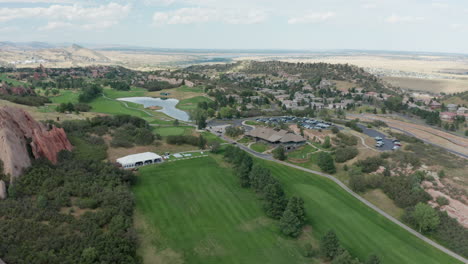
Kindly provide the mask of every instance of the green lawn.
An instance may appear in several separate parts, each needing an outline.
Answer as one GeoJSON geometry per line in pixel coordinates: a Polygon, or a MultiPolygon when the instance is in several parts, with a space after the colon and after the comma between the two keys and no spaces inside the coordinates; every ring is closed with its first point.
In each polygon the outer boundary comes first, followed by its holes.
{"type": "Polygon", "coordinates": [[[0,74],[0,81],[2,81],[10,83],[15,86],[26,86],[29,84],[22,82],[21,82],[15,79],[10,78],[7,74],[0,74]]]}
{"type": "MultiPolygon", "coordinates": [[[[105,97],[99,97],[95,99],[90,103],[93,112],[108,114],[126,114],[144,118],[150,118],[150,115],[142,111],[131,109],[125,107],[123,102],[116,101],[104,98],[105,97]]],[[[125,102],[128,106],[140,109],[144,109],[142,105],[137,104],[129,102],[125,102]]]]}
{"type": "Polygon", "coordinates": [[[250,146],[251,149],[257,152],[261,153],[271,148],[269,145],[261,142],[256,142],[258,143],[255,143],[251,145],[250,146]]]}
{"type": "Polygon", "coordinates": [[[307,154],[310,153],[317,151],[317,149],[307,144],[293,151],[288,153],[287,155],[289,158],[298,159],[305,159],[308,157],[307,154]]]}
{"type": "Polygon", "coordinates": [[[121,91],[113,89],[104,89],[104,94],[108,97],[114,99],[126,97],[144,97],[147,91],[146,89],[134,87],[133,88],[132,86],[130,91],[121,91]]]}
{"type": "Polygon", "coordinates": [[[266,217],[256,196],[252,191],[239,187],[238,180],[233,174],[231,169],[219,165],[217,159],[210,157],[183,160],[140,168],[137,185],[133,188],[135,194],[137,210],[137,215],[142,215],[147,227],[138,231],[142,237],[153,233],[149,238],[151,242],[144,248],[140,248],[140,252],[145,258],[143,263],[162,263],[157,260],[164,259],[164,263],[198,263],[202,264],[247,263],[315,263],[310,259],[304,258],[301,253],[300,241],[286,239],[279,235],[279,231],[275,222],[266,217]]]}
{"type": "Polygon", "coordinates": [[[155,132],[164,137],[171,135],[188,135],[192,133],[194,129],[194,127],[190,126],[168,126],[166,127],[156,127],[154,130],[155,132]]]}
{"type": "Polygon", "coordinates": [[[78,98],[80,94],[77,90],[70,90],[60,89],[60,94],[57,96],[49,96],[49,100],[50,99],[52,103],[58,104],[63,103],[76,103],[78,102],[78,98]]]}
{"type": "Polygon", "coordinates": [[[201,134],[207,141],[208,142],[216,141],[220,143],[224,143],[225,141],[221,138],[217,136],[212,133],[208,132],[202,132],[201,134]]]}
{"type": "Polygon", "coordinates": [[[255,121],[251,120],[247,120],[246,122],[245,120],[245,124],[255,126],[262,126],[266,124],[255,121]]]}
{"type": "Polygon", "coordinates": [[[212,102],[212,100],[206,97],[202,96],[198,96],[194,97],[182,100],[178,103],[176,107],[182,110],[192,110],[196,108],[198,103],[201,102],[212,102]]]}
{"type": "Polygon", "coordinates": [[[201,86],[189,87],[185,85],[178,88],[177,89],[178,91],[187,92],[199,93],[203,93],[204,91],[204,86],[201,86]]]}
{"type": "Polygon", "coordinates": [[[382,258],[382,263],[391,264],[410,263],[414,264],[445,263],[461,263],[429,245],[388,220],[353,197],[342,189],[332,181],[322,177],[263,160],[256,161],[269,168],[275,177],[282,182],[286,189],[287,193],[299,195],[305,200],[305,207],[313,229],[319,237],[332,228],[335,231],[346,248],[355,256],[364,259],[373,252],[382,258]]]}

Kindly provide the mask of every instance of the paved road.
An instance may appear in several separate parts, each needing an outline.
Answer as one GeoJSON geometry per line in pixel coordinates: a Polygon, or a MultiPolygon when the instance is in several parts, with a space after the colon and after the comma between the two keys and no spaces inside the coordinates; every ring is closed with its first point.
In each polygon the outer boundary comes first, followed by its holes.
{"type": "Polygon", "coordinates": [[[385,151],[392,150],[392,149],[394,145],[392,139],[388,139],[385,134],[384,134],[373,129],[370,129],[363,125],[359,124],[358,123],[358,127],[360,127],[363,131],[363,133],[373,138],[377,137],[381,137],[383,140],[384,144],[383,146],[378,148],[376,147],[374,147],[378,150],[385,151]]]}
{"type": "MultiPolygon", "coordinates": [[[[395,218],[388,214],[360,196],[349,188],[342,182],[331,175],[321,172],[308,169],[295,165],[285,162],[274,159],[271,155],[259,153],[254,151],[247,147],[241,144],[237,144],[238,147],[251,154],[262,159],[275,162],[287,166],[307,172],[325,177],[333,181],[350,194],[363,203],[396,224],[403,228],[409,232],[427,243],[449,255],[463,262],[464,263],[468,263],[468,260],[461,256],[444,247],[433,241],[424,236],[418,232],[407,226],[395,218]]],[[[223,139],[231,143],[235,143],[233,140],[222,135],[223,139]]]]}

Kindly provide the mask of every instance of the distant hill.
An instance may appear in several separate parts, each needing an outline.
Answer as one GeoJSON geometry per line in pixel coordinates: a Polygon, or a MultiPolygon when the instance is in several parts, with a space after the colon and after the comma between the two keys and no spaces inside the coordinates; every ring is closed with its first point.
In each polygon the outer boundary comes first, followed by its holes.
{"type": "Polygon", "coordinates": [[[92,64],[107,64],[111,63],[111,60],[102,54],[94,50],[90,49],[74,44],[67,46],[56,45],[40,42],[12,43],[14,42],[0,42],[0,65],[6,66],[27,67],[36,67],[40,64],[45,64],[50,67],[62,67],[85,66],[92,64]]]}

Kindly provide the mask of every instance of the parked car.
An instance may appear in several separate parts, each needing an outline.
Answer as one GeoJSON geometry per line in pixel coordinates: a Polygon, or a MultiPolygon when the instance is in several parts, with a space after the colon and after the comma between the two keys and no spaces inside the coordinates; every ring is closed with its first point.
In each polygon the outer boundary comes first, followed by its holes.
{"type": "Polygon", "coordinates": [[[399,146],[395,146],[397,145],[393,146],[392,150],[393,148],[393,150],[397,150],[401,147],[399,146]]]}
{"type": "Polygon", "coordinates": [[[382,137],[377,136],[377,137],[374,138],[378,141],[384,140],[382,138],[382,137]]]}

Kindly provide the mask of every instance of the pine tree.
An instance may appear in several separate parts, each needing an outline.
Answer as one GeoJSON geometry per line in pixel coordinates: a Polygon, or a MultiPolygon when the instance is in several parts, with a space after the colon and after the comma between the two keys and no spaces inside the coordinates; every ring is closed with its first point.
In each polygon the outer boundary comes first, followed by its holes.
{"type": "Polygon", "coordinates": [[[266,185],[263,191],[264,193],[264,208],[268,216],[275,219],[280,219],[285,209],[286,205],[286,200],[284,192],[282,188],[278,182],[274,182],[276,183],[266,185]]]}
{"type": "Polygon", "coordinates": [[[294,214],[298,219],[300,223],[300,226],[303,226],[305,224],[306,218],[306,214],[304,208],[304,202],[302,198],[293,196],[289,200],[286,210],[289,210],[294,213],[294,214]]]}
{"type": "Polygon", "coordinates": [[[320,247],[322,255],[327,259],[330,260],[336,257],[340,252],[340,244],[339,240],[334,231],[331,230],[326,233],[326,235],[321,239],[320,243],[320,247]]]}
{"type": "Polygon", "coordinates": [[[301,229],[301,225],[299,220],[293,211],[291,210],[286,209],[284,212],[282,217],[281,217],[279,225],[281,230],[284,235],[292,237],[297,237],[300,233],[301,229]]]}

